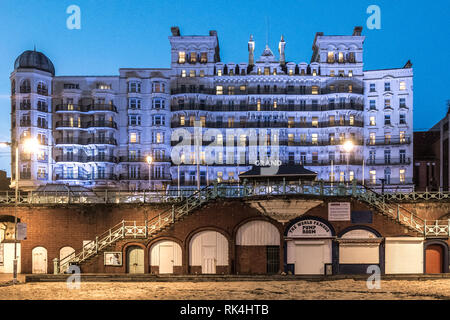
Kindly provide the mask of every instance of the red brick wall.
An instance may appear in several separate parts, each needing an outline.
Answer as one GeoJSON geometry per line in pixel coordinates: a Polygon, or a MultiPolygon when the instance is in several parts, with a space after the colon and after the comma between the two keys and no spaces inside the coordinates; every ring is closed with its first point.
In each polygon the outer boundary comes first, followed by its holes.
{"type": "MultiPolygon", "coordinates": [[[[82,265],[82,273],[126,273],[126,253],[129,246],[136,245],[144,248],[145,272],[151,272],[149,264],[149,249],[152,244],[162,239],[173,240],[180,244],[182,251],[182,267],[177,267],[177,272],[186,274],[198,272],[198,266],[189,268],[189,241],[195,233],[204,230],[215,230],[221,233],[227,238],[229,245],[229,266],[216,269],[218,273],[232,273],[239,272],[266,273],[266,258],[265,247],[236,247],[234,240],[238,227],[247,221],[254,219],[263,219],[271,221],[279,229],[281,237],[283,237],[285,225],[260,214],[257,210],[251,207],[241,199],[235,200],[230,199],[210,202],[181,221],[172,226],[152,239],[128,239],[119,241],[106,251],[119,251],[123,253],[123,266],[119,267],[103,266],[103,252],[82,265]]],[[[123,220],[136,221],[143,226],[145,219],[157,216],[162,210],[169,209],[168,205],[126,205],[58,206],[19,206],[18,215],[21,221],[28,224],[28,239],[22,242],[22,273],[32,273],[32,249],[38,246],[44,246],[48,251],[48,272],[53,273],[53,259],[59,256],[59,251],[62,247],[70,246],[77,250],[81,248],[83,240],[94,240],[96,236],[123,220]]],[[[373,224],[365,224],[375,229],[383,236],[396,236],[415,235],[401,225],[378,214],[373,213],[373,224]]],[[[327,202],[310,210],[305,214],[327,219],[328,211],[327,202]]],[[[331,222],[337,234],[348,226],[355,225],[350,222],[331,222]]],[[[372,210],[362,203],[352,201],[352,210],[372,210]]],[[[2,206],[0,210],[0,215],[13,215],[12,207],[2,206]]],[[[284,244],[281,240],[280,253],[280,270],[283,270],[284,252],[284,244]]],[[[342,199],[342,201],[350,201],[347,197],[342,199]]],[[[334,197],[331,201],[340,201],[334,197]]],[[[437,207],[432,208],[436,211],[437,207]]]]}

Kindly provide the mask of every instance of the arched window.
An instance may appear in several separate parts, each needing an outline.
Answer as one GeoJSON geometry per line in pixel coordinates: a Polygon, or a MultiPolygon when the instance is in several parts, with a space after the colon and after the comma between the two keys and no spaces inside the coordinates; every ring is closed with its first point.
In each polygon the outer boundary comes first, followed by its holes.
{"type": "Polygon", "coordinates": [[[31,92],[31,88],[30,81],[29,79],[26,79],[22,81],[20,88],[20,93],[29,93],[31,92]]]}
{"type": "Polygon", "coordinates": [[[44,96],[48,95],[48,90],[46,84],[43,82],[39,82],[37,86],[37,93],[41,95],[46,95],[44,96]]]}

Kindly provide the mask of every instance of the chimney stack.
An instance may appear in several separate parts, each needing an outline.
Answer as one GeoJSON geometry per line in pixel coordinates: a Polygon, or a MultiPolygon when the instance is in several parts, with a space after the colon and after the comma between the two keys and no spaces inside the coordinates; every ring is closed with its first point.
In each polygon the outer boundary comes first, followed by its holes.
{"type": "Polygon", "coordinates": [[[361,34],[363,27],[361,26],[356,26],[355,28],[354,26],[353,34],[351,35],[356,36],[361,36],[361,34]]]}
{"type": "Polygon", "coordinates": [[[175,27],[171,27],[172,36],[180,36],[180,30],[178,26],[173,26],[175,27]]]}
{"type": "Polygon", "coordinates": [[[249,59],[249,66],[253,66],[254,64],[254,57],[255,43],[253,39],[253,35],[251,35],[248,43],[249,59]]]}
{"type": "Polygon", "coordinates": [[[286,62],[285,57],[285,48],[286,42],[284,41],[283,34],[279,43],[278,51],[279,49],[280,59],[280,65],[283,66],[284,66],[286,62]]]}

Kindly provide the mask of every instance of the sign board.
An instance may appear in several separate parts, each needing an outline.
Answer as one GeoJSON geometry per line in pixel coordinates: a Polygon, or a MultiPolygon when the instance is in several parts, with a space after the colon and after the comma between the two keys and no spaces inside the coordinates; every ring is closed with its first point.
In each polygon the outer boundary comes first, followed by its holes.
{"type": "Polygon", "coordinates": [[[350,202],[330,202],[328,205],[328,220],[331,221],[350,221],[351,219],[351,206],[350,202]]]}
{"type": "Polygon", "coordinates": [[[289,230],[286,237],[305,238],[332,237],[332,234],[330,229],[327,225],[320,221],[312,219],[308,219],[306,220],[302,220],[294,224],[289,230]]]}
{"type": "Polygon", "coordinates": [[[104,265],[107,266],[122,266],[122,252],[105,252],[104,255],[104,265]]]}
{"type": "Polygon", "coordinates": [[[25,223],[17,223],[17,240],[26,240],[27,238],[27,224],[25,223]]]}

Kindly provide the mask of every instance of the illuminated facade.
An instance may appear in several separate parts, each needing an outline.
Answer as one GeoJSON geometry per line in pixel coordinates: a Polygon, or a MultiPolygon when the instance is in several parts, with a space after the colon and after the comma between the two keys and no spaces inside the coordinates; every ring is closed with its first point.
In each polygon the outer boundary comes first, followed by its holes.
{"type": "Polygon", "coordinates": [[[275,146],[279,146],[279,158],[283,164],[300,165],[318,173],[318,179],[329,181],[347,181],[356,179],[367,184],[379,184],[382,177],[387,185],[410,185],[412,181],[412,147],[413,73],[409,61],[403,68],[369,71],[363,70],[363,43],[365,38],[357,26],[349,36],[327,36],[317,32],[313,45],[313,53],[310,63],[296,63],[286,60],[284,38],[279,42],[277,59],[267,44],[260,57],[255,55],[255,42],[251,36],[248,45],[248,63],[221,63],[217,33],[211,30],[207,36],[182,36],[175,26],[169,39],[171,46],[171,68],[119,69],[119,76],[56,76],[50,60],[40,52],[26,51],[17,60],[11,77],[12,89],[12,141],[31,135],[41,141],[42,153],[20,158],[21,188],[32,188],[40,184],[57,182],[103,188],[107,187],[134,190],[168,186],[205,184],[215,181],[237,181],[239,173],[249,169],[256,159],[261,158],[261,149],[252,146],[252,135],[267,129],[268,152],[273,158],[275,146]],[[209,130],[209,137],[195,149],[192,141],[192,148],[180,151],[174,149],[182,132],[193,132],[196,123],[209,130]],[[211,155],[205,148],[210,140],[216,145],[211,155]],[[352,147],[346,150],[343,146],[346,141],[352,141],[352,147]],[[153,160],[150,166],[145,160],[149,154],[153,160]],[[173,154],[183,162],[174,161],[173,154]]]}

